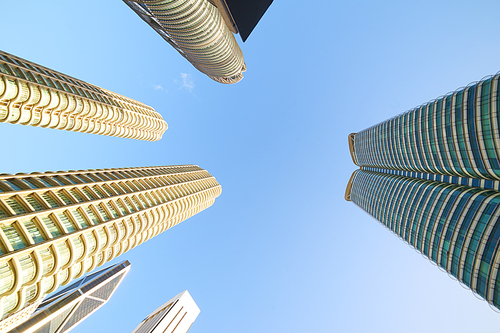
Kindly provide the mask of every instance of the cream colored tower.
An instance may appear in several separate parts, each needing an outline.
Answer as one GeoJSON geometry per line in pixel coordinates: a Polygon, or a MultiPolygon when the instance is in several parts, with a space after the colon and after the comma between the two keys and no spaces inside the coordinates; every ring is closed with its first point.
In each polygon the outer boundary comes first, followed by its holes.
{"type": "Polygon", "coordinates": [[[36,302],[49,293],[153,237],[212,205],[221,192],[221,186],[208,172],[194,165],[172,166],[37,173],[0,176],[0,315],[2,319],[36,302]]]}
{"type": "Polygon", "coordinates": [[[246,66],[243,58],[243,54],[232,32],[235,32],[229,13],[220,0],[122,0],[195,67],[200,71],[219,83],[231,84],[238,82],[243,78],[242,72],[246,71],[246,66]],[[220,12],[218,6],[222,8],[220,12]]]}
{"type": "Polygon", "coordinates": [[[168,126],[159,113],[149,106],[139,102],[47,68],[4,52],[0,50],[0,122],[26,125],[113,136],[150,141],[159,141],[168,126]]]}
{"type": "Polygon", "coordinates": [[[187,333],[193,323],[201,311],[187,290],[181,293],[180,293],[158,308],[141,322],[132,333],[187,333]]]}

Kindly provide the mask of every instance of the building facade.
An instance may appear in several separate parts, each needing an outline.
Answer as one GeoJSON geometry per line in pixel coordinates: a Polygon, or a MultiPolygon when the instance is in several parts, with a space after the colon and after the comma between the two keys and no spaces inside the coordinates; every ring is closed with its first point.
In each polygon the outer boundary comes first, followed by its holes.
{"type": "Polygon", "coordinates": [[[200,312],[199,308],[187,290],[177,295],[161,306],[144,319],[132,333],[186,333],[188,331],[200,312]]]}
{"type": "Polygon", "coordinates": [[[41,299],[28,305],[22,309],[14,313],[10,314],[0,322],[0,333],[8,332],[12,329],[18,326],[30,318],[31,316],[36,310],[40,304],[43,300],[41,299]]]}
{"type": "Polygon", "coordinates": [[[73,283],[42,302],[31,318],[9,332],[10,333],[63,333],[68,332],[108,302],[127,273],[130,269],[130,264],[127,260],[123,262],[107,267],[89,275],[73,283]]]}
{"type": "Polygon", "coordinates": [[[243,77],[243,73],[246,69],[243,54],[233,34],[237,30],[226,7],[221,5],[225,2],[218,0],[145,0],[141,1],[123,0],[126,4],[196,68],[217,82],[228,84],[239,82],[243,77]],[[219,11],[217,4],[221,7],[219,11]]]}
{"type": "Polygon", "coordinates": [[[150,141],[159,141],[168,126],[161,116],[151,107],[139,102],[47,68],[5,52],[0,51],[0,122],[25,125],[128,138],[150,141]]]}
{"type": "Polygon", "coordinates": [[[221,187],[213,176],[196,165],[174,166],[89,170],[8,175],[0,175],[0,319],[4,319],[56,290],[60,285],[65,285],[151,238],[159,234],[212,205],[221,192],[221,187]]]}
{"type": "Polygon", "coordinates": [[[349,146],[353,162],[361,168],[354,172],[347,186],[345,199],[353,202],[378,220],[392,231],[494,307],[500,310],[500,275],[498,271],[500,264],[500,137],[499,132],[500,88],[499,83],[500,75],[497,74],[406,112],[360,132],[349,135],[349,146]]]}

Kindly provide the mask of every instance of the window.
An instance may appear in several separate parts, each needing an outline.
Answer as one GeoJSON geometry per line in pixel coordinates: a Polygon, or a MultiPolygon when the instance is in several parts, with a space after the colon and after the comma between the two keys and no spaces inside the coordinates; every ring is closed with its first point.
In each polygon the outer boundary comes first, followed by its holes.
{"type": "Polygon", "coordinates": [[[85,212],[86,212],[90,219],[93,223],[94,224],[98,224],[100,222],[99,220],[92,209],[91,210],[90,206],[89,206],[85,208],[85,212]]]}
{"type": "Polygon", "coordinates": [[[75,219],[82,229],[88,227],[88,224],[86,220],[78,210],[73,210],[71,211],[75,219]]]}
{"type": "Polygon", "coordinates": [[[50,192],[46,192],[46,193],[41,194],[41,196],[48,204],[51,208],[55,208],[59,207],[59,204],[50,196],[50,192]]]}
{"type": "Polygon", "coordinates": [[[73,189],[72,188],[69,192],[75,197],[78,202],[83,202],[85,201],[83,197],[76,191],[78,190],[73,189]]]}
{"type": "Polygon", "coordinates": [[[25,247],[25,245],[17,229],[12,225],[7,225],[9,226],[0,226],[3,231],[5,235],[14,249],[15,250],[20,249],[25,247]]]}
{"type": "Polygon", "coordinates": [[[30,220],[23,223],[24,225],[27,229],[30,235],[35,243],[36,244],[44,241],[44,239],[40,230],[36,224],[34,219],[30,220]]]}
{"type": "Polygon", "coordinates": [[[105,197],[101,190],[96,186],[94,186],[93,189],[95,193],[100,197],[98,198],[103,198],[105,197]]]}
{"type": "Polygon", "coordinates": [[[42,219],[41,220],[50,232],[54,238],[61,235],[61,232],[54,222],[50,216],[44,216],[40,218],[42,219]]]}
{"type": "Polygon", "coordinates": [[[4,210],[5,209],[0,206],[0,218],[6,218],[7,216],[7,215],[4,210]]]}
{"type": "Polygon", "coordinates": [[[73,203],[63,191],[59,191],[58,193],[57,191],[57,194],[66,205],[69,205],[73,204],[73,203]]]}
{"type": "Polygon", "coordinates": [[[26,211],[17,200],[15,197],[11,197],[5,200],[5,202],[15,211],[16,215],[21,214],[25,214],[26,212],[26,211]]]}
{"type": "Polygon", "coordinates": [[[7,182],[10,186],[11,187],[15,190],[23,190],[20,187],[11,180],[7,181],[7,182]]]}
{"type": "Polygon", "coordinates": [[[118,218],[119,216],[116,210],[110,202],[107,202],[106,204],[109,210],[113,216],[114,218],[118,218]]]}
{"type": "Polygon", "coordinates": [[[44,209],[40,203],[33,194],[32,194],[25,197],[24,197],[25,199],[31,206],[35,211],[40,211],[44,209]]]}
{"type": "Polygon", "coordinates": [[[92,200],[96,200],[96,197],[91,193],[92,192],[88,190],[90,189],[84,188],[80,190],[88,197],[88,198],[92,200]]]}
{"type": "Polygon", "coordinates": [[[56,214],[59,219],[68,232],[72,232],[76,230],[75,226],[73,224],[70,219],[65,212],[58,212],[56,214]]]}
{"type": "Polygon", "coordinates": [[[107,221],[111,219],[110,218],[101,205],[100,203],[98,206],[97,204],[97,209],[99,214],[101,217],[103,221],[107,221]]]}

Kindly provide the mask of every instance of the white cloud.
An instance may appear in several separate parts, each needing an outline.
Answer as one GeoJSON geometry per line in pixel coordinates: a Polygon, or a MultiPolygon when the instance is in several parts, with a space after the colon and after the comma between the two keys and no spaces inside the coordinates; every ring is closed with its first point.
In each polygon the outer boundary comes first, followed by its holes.
{"type": "Polygon", "coordinates": [[[151,84],[150,82],[151,87],[156,91],[161,90],[167,92],[169,92],[164,88],[163,87],[163,86],[159,84],[151,84]]]}
{"type": "Polygon", "coordinates": [[[195,85],[192,79],[190,74],[182,73],[181,71],[182,84],[181,88],[184,88],[190,91],[192,91],[193,88],[194,90],[195,85]]]}

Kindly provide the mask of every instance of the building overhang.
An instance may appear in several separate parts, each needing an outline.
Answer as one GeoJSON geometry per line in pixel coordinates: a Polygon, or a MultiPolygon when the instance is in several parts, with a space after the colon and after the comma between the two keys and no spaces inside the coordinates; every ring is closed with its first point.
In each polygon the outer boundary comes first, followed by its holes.
{"type": "Polygon", "coordinates": [[[211,3],[215,6],[216,6],[223,18],[228,28],[235,34],[239,33],[238,28],[225,1],[226,0],[207,0],[211,3]]]}
{"type": "Polygon", "coordinates": [[[244,43],[245,42],[266,11],[273,1],[274,0],[207,0],[216,6],[223,17],[226,24],[233,33],[239,33],[244,43]]]}
{"type": "Polygon", "coordinates": [[[355,143],[354,145],[355,135],[358,133],[350,133],[348,137],[348,141],[350,154],[353,162],[355,165],[359,166],[359,164],[357,162],[357,161],[355,153],[355,143]]]}

